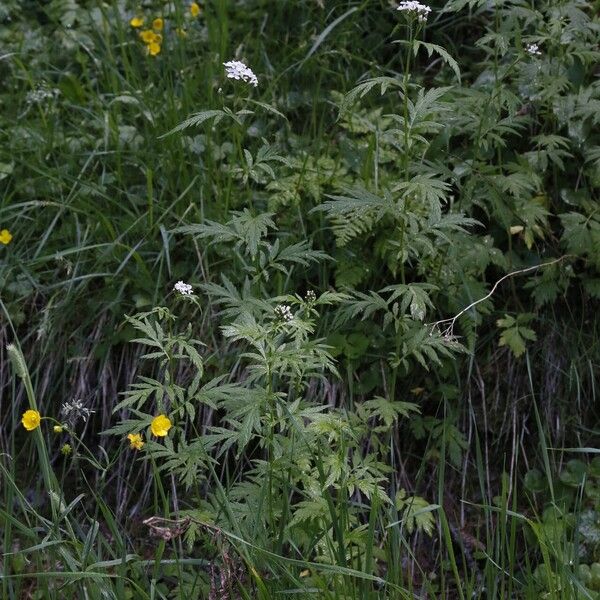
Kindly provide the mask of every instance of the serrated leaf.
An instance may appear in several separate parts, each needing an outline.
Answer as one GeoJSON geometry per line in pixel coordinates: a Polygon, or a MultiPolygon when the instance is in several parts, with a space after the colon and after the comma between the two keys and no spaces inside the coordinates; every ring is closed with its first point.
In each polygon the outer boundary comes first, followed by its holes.
{"type": "Polygon", "coordinates": [[[397,494],[395,500],[395,504],[397,509],[402,512],[402,519],[399,523],[403,523],[408,534],[412,534],[414,531],[423,532],[431,537],[435,524],[435,520],[432,513],[440,507],[437,505],[428,503],[425,499],[419,496],[413,496],[407,497],[405,489],[401,489],[397,494]]]}
{"type": "Polygon", "coordinates": [[[206,110],[193,114],[181,123],[157,139],[161,139],[179,131],[181,131],[187,128],[200,125],[208,120],[219,117],[222,118],[228,114],[222,110],[206,110]]]}
{"type": "Polygon", "coordinates": [[[414,54],[416,55],[418,51],[419,47],[424,47],[427,51],[429,58],[434,53],[438,54],[446,64],[448,64],[455,74],[460,85],[461,80],[461,76],[458,64],[454,58],[442,47],[436,44],[424,42],[420,40],[414,40],[414,54]]]}

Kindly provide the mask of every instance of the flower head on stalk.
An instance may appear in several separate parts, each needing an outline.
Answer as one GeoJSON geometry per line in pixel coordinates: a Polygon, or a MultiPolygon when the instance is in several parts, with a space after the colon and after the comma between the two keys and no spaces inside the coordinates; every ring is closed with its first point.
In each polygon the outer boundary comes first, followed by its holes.
{"type": "Polygon", "coordinates": [[[540,56],[543,54],[542,53],[539,49],[539,48],[538,44],[533,43],[526,45],[526,51],[529,55],[534,56],[540,56]]]}
{"type": "Polygon", "coordinates": [[[153,435],[159,437],[165,437],[172,426],[171,420],[164,414],[161,414],[153,418],[150,427],[153,435]]]}
{"type": "Polygon", "coordinates": [[[432,9],[428,6],[424,5],[419,2],[415,0],[402,0],[397,8],[398,11],[404,12],[412,16],[416,16],[420,22],[425,22],[432,9]]]}
{"type": "Polygon", "coordinates": [[[41,416],[38,411],[33,409],[29,409],[23,413],[21,422],[24,428],[28,431],[32,431],[39,427],[41,420],[41,416]]]}
{"type": "Polygon", "coordinates": [[[69,402],[63,403],[60,412],[69,427],[73,428],[77,422],[80,419],[85,423],[88,419],[95,411],[86,407],[83,401],[79,399],[74,399],[69,402]]]}
{"type": "Polygon", "coordinates": [[[230,61],[223,63],[226,70],[226,76],[231,79],[240,80],[252,84],[255,88],[258,84],[258,80],[253,71],[242,62],[238,61],[230,61]]]}
{"type": "Polygon", "coordinates": [[[130,433],[127,437],[130,443],[130,449],[140,450],[144,447],[144,442],[142,436],[138,433],[134,434],[130,433]]]}
{"type": "Polygon", "coordinates": [[[193,289],[191,285],[186,283],[182,281],[178,281],[174,286],[174,289],[182,295],[185,296],[192,295],[193,289]]]}
{"type": "Polygon", "coordinates": [[[294,317],[292,312],[290,306],[285,304],[281,304],[276,306],[274,310],[276,316],[283,321],[287,322],[292,321],[294,317]]]}

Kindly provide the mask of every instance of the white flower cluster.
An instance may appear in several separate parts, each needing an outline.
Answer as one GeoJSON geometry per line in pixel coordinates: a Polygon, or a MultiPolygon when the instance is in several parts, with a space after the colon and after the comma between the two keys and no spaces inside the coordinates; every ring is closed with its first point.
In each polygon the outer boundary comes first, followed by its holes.
{"type": "Polygon", "coordinates": [[[532,56],[541,56],[542,52],[539,50],[539,46],[537,44],[533,43],[526,46],[526,52],[532,56]]]}
{"type": "Polygon", "coordinates": [[[418,20],[421,22],[426,22],[428,15],[431,11],[430,7],[422,4],[415,0],[402,0],[397,8],[398,11],[403,11],[412,13],[417,16],[418,20]]]}
{"type": "Polygon", "coordinates": [[[26,100],[27,104],[41,104],[49,100],[54,100],[60,94],[60,90],[55,88],[49,88],[47,84],[43,83],[34,90],[28,92],[26,96],[26,100]]]}
{"type": "Polygon", "coordinates": [[[305,295],[305,300],[308,302],[315,302],[316,300],[316,295],[314,291],[312,290],[308,290],[305,295]]]}
{"type": "Polygon", "coordinates": [[[68,424],[73,427],[79,419],[83,419],[84,424],[87,420],[95,411],[90,409],[85,406],[82,400],[78,399],[73,399],[72,401],[63,403],[60,412],[63,417],[68,424]]]}
{"type": "Polygon", "coordinates": [[[293,320],[293,315],[290,306],[283,304],[279,304],[274,310],[275,314],[281,319],[285,321],[289,321],[293,320]]]}
{"type": "Polygon", "coordinates": [[[189,284],[184,283],[183,281],[179,281],[174,285],[174,289],[184,296],[191,295],[193,290],[192,286],[189,284]]]}
{"type": "Polygon", "coordinates": [[[253,71],[242,62],[238,61],[229,61],[224,63],[223,63],[226,69],[226,74],[228,78],[243,81],[252,84],[255,88],[258,84],[258,80],[253,71]]]}

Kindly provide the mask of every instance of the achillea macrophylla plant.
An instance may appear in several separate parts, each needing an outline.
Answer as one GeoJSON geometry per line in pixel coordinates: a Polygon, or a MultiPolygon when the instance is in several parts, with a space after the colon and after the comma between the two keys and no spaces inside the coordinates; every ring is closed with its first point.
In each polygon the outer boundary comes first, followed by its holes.
{"type": "MultiPolygon", "coordinates": [[[[391,148],[403,148],[403,178],[380,198],[364,190],[340,200],[344,222],[335,232],[350,239],[375,217],[394,223],[398,234],[390,248],[402,276],[402,283],[382,290],[383,296],[333,292],[273,293],[284,277],[288,281],[312,267],[331,259],[325,252],[312,249],[308,240],[289,244],[278,234],[274,213],[247,208],[232,213],[226,222],[208,221],[177,227],[172,233],[189,235],[207,251],[226,257],[222,267],[240,278],[237,286],[224,274],[220,282],[176,283],[174,287],[183,315],[163,307],[127,319],[143,336],[135,340],[151,348],[143,358],[157,362],[164,379],[143,378],[130,389],[114,412],[124,411],[125,420],[109,431],[122,436],[163,474],[177,476],[194,497],[185,513],[198,521],[201,515],[266,550],[295,554],[342,567],[357,566],[377,551],[372,545],[386,541],[386,529],[374,528],[378,513],[384,520],[399,512],[406,516],[406,531],[432,531],[433,517],[425,499],[407,497],[386,461],[386,442],[399,419],[418,413],[417,405],[395,398],[396,371],[414,359],[426,366],[451,355],[459,346],[425,324],[426,310],[434,308],[428,294],[436,287],[423,283],[405,283],[404,263],[427,257],[450,232],[463,231],[475,221],[454,214],[444,215],[440,207],[448,185],[435,179],[435,171],[418,163],[426,143],[422,134],[443,127],[430,117],[445,89],[438,93],[417,92],[417,101],[411,101],[410,62],[428,13],[417,2],[403,13],[409,37],[404,81],[384,82],[399,89],[405,116],[396,116],[400,130],[392,130],[386,141],[391,148]],[[339,322],[385,309],[384,325],[393,327],[396,337],[389,359],[394,373],[387,396],[378,396],[361,403],[355,410],[327,405],[326,387],[338,376],[330,350],[322,339],[314,339],[321,311],[340,306],[339,322]],[[210,355],[204,342],[193,337],[193,322],[182,316],[193,306],[199,311],[220,309],[220,343],[233,358],[234,376],[224,371],[204,380],[210,355]],[[160,441],[137,438],[157,411],[166,414],[174,425],[160,441]],[[219,416],[202,431],[196,423],[205,410],[219,416]],[[365,528],[370,519],[373,523],[370,540],[365,537],[365,528]],[[229,472],[226,489],[217,473],[229,472]]],[[[260,190],[274,174],[271,164],[286,162],[268,147],[254,156],[244,149],[243,183],[253,182],[260,190]]],[[[236,136],[244,135],[248,107],[235,111],[227,107],[197,113],[172,130],[171,134],[214,119],[214,125],[224,127],[226,117],[235,123],[236,136]]],[[[238,60],[225,63],[227,77],[255,87],[258,81],[252,70],[238,60]]],[[[450,62],[451,58],[440,47],[426,47],[450,62]]],[[[369,570],[375,571],[375,562],[368,558],[369,570]]],[[[330,202],[318,210],[335,208],[330,202]]]]}
{"type": "MultiPolygon", "coordinates": [[[[339,293],[288,295],[240,305],[231,304],[221,313],[228,323],[221,326],[222,337],[236,357],[238,375],[234,379],[225,372],[205,381],[202,343],[192,338],[192,328],[184,324],[180,333],[178,324],[185,319],[163,307],[127,319],[143,335],[137,341],[152,350],[143,358],[161,363],[164,380],[143,377],[131,387],[115,410],[127,418],[109,431],[120,436],[126,433],[130,446],[156,465],[157,473],[178,477],[189,491],[184,505],[178,508],[192,519],[210,521],[265,549],[292,552],[289,542],[303,555],[328,564],[352,564],[353,557],[366,553],[362,535],[373,503],[381,511],[391,509],[396,492],[390,468],[384,462],[385,447],[378,438],[387,435],[398,419],[419,411],[415,404],[376,398],[363,404],[354,412],[328,406],[326,399],[327,380],[338,375],[324,340],[312,339],[320,310],[344,299],[339,293]],[[208,409],[220,415],[219,421],[205,429],[198,426],[199,414],[208,409]],[[232,468],[226,491],[218,479],[217,473],[232,468]],[[161,436],[160,441],[144,440],[140,432],[149,425],[153,436],[161,436]],[[186,372],[181,366],[187,366],[186,382],[176,380],[174,374],[186,372]],[[205,481],[207,491],[194,495],[205,481]],[[227,502],[227,511],[217,508],[227,502]],[[165,412],[153,418],[152,412],[165,412]]],[[[398,498],[397,509],[406,512],[410,527],[431,531],[432,515],[412,517],[413,501],[403,492],[398,498]]],[[[420,509],[429,504],[418,498],[420,509]]],[[[183,296],[184,301],[193,303],[191,296],[183,296]]]]}
{"type": "Polygon", "coordinates": [[[377,77],[361,83],[345,96],[340,105],[340,118],[343,122],[353,110],[356,102],[375,88],[380,88],[381,95],[390,94],[393,111],[382,119],[378,113],[368,115],[360,112],[368,131],[378,131],[379,156],[374,158],[383,162],[375,172],[375,179],[356,182],[316,207],[314,211],[325,212],[330,219],[339,249],[353,246],[355,240],[376,239],[376,247],[386,269],[397,282],[377,291],[352,290],[335,322],[342,326],[359,317],[364,320],[376,318],[391,339],[387,345],[390,378],[389,395],[394,399],[398,373],[408,374],[416,365],[429,369],[462,348],[456,339],[442,335],[438,329],[427,324],[427,313],[436,310],[432,297],[439,291],[434,273],[438,273],[448,251],[462,237],[470,239],[469,231],[478,221],[454,209],[450,200],[451,184],[441,155],[436,159],[428,157],[433,138],[444,129],[445,115],[450,108],[444,100],[450,87],[425,89],[412,73],[414,57],[424,49],[430,57],[434,53],[451,66],[460,81],[460,75],[456,61],[442,47],[419,40],[431,9],[417,2],[404,2],[397,8],[402,21],[396,29],[406,35],[399,41],[403,78],[377,77]]]}
{"type": "MultiPolygon", "coordinates": [[[[309,291],[269,297],[269,290],[280,274],[290,278],[299,270],[329,259],[325,253],[312,250],[307,243],[282,244],[271,214],[254,215],[247,209],[223,224],[210,221],[179,227],[175,232],[198,239],[207,250],[235,247],[236,252],[229,254],[229,271],[245,274],[241,291],[224,275],[221,282],[187,283],[179,281],[174,285],[176,310],[163,307],[126,319],[142,335],[134,341],[149,347],[144,359],[156,362],[163,379],[143,377],[129,389],[115,411],[126,418],[109,431],[120,436],[126,435],[130,446],[155,465],[158,473],[177,477],[188,490],[186,505],[177,508],[196,524],[210,522],[258,546],[285,555],[292,553],[331,565],[359,568],[364,558],[378,551],[368,545],[386,542],[386,530],[372,529],[370,541],[365,536],[365,524],[378,513],[385,520],[401,514],[406,521],[406,531],[432,533],[434,508],[423,498],[410,496],[396,485],[395,474],[386,462],[389,438],[398,420],[419,413],[418,405],[391,397],[377,396],[358,405],[353,410],[328,404],[327,389],[339,376],[326,342],[314,337],[323,311],[354,301],[347,293],[309,291]],[[193,336],[196,318],[183,316],[218,310],[222,352],[232,356],[233,376],[225,364],[222,373],[209,369],[209,348],[193,336]],[[161,439],[142,439],[141,434],[157,411],[168,416],[173,425],[161,439]],[[208,428],[197,425],[206,410],[220,416],[208,428]],[[233,469],[225,483],[217,474],[233,469]]],[[[391,302],[401,302],[402,312],[390,305],[390,315],[399,333],[403,333],[403,312],[410,311],[416,323],[424,319],[427,306],[426,288],[404,286],[390,294],[391,302]]],[[[423,359],[434,351],[449,353],[439,336],[430,336],[411,350],[423,359]]],[[[187,540],[192,544],[199,531],[190,527],[187,540]]],[[[368,571],[375,573],[375,563],[369,560],[368,571]]]]}
{"type": "MultiPolygon", "coordinates": [[[[237,90],[232,99],[225,95],[224,99],[232,101],[233,108],[224,104],[222,109],[213,109],[201,111],[192,115],[163,136],[164,137],[191,127],[198,126],[208,121],[214,120],[215,125],[219,123],[225,118],[230,119],[241,128],[248,119],[255,114],[255,111],[249,108],[250,104],[243,96],[237,97],[237,90]],[[244,104],[243,108],[237,108],[240,103],[244,104]]],[[[246,86],[258,87],[258,79],[253,70],[244,63],[237,60],[231,60],[223,63],[225,77],[235,84],[246,86]]],[[[281,113],[267,104],[254,102],[254,106],[259,106],[271,113],[282,117],[281,113]]],[[[241,140],[234,140],[239,144],[241,140]]]]}
{"type": "MultiPolygon", "coordinates": [[[[427,501],[400,494],[393,474],[385,462],[386,440],[398,420],[419,412],[414,403],[380,397],[364,402],[354,411],[327,405],[327,388],[338,376],[328,345],[313,337],[323,310],[350,301],[350,296],[334,292],[294,294],[267,297],[267,289],[279,272],[291,277],[294,270],[328,258],[305,244],[283,245],[274,236],[276,227],[269,215],[254,216],[246,210],[224,224],[209,222],[178,228],[177,232],[197,237],[206,245],[236,245],[232,259],[246,274],[244,289],[238,291],[225,276],[222,283],[177,284],[175,300],[182,317],[163,307],[127,319],[143,336],[135,340],[151,350],[144,359],[158,362],[164,380],[145,377],[131,387],[115,410],[126,418],[110,432],[126,436],[142,458],[151,460],[160,474],[177,476],[189,491],[208,490],[189,497],[184,513],[197,521],[209,518],[218,525],[265,549],[285,554],[297,552],[328,564],[348,566],[374,551],[367,548],[363,531],[373,509],[384,517],[392,510],[406,514],[411,529],[431,532],[433,508],[413,516],[416,506],[427,507],[427,501]],[[193,336],[193,322],[184,317],[192,309],[205,311],[220,308],[222,345],[233,358],[234,376],[227,370],[207,378],[208,348],[193,336]],[[157,410],[169,416],[173,426],[159,442],[138,437],[157,410]],[[208,410],[219,417],[207,428],[198,427],[199,416],[208,410]],[[216,473],[229,472],[226,490],[216,473]]],[[[418,297],[412,297],[415,312],[420,305],[418,297]]]]}

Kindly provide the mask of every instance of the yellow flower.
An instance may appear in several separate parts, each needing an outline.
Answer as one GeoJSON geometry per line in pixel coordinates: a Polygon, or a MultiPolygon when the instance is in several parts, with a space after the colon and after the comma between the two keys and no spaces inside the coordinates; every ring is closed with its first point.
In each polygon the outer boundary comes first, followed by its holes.
{"type": "Polygon", "coordinates": [[[0,232],[0,243],[7,245],[11,242],[13,236],[12,235],[8,229],[2,229],[0,232]]]}
{"type": "Polygon", "coordinates": [[[192,17],[196,17],[199,15],[200,11],[200,7],[196,2],[192,2],[189,8],[192,17]]]}
{"type": "Polygon", "coordinates": [[[138,28],[142,26],[144,22],[143,18],[139,17],[133,17],[130,21],[130,26],[134,28],[138,28]]]}
{"type": "Polygon", "coordinates": [[[154,34],[154,36],[152,42],[159,44],[159,45],[163,43],[162,42],[163,38],[161,34],[154,34]]]}
{"type": "Polygon", "coordinates": [[[130,448],[133,449],[137,450],[141,450],[144,444],[141,434],[137,433],[139,434],[128,434],[128,436],[127,437],[130,443],[130,448]]]}
{"type": "Polygon", "coordinates": [[[22,424],[27,431],[32,431],[36,429],[40,425],[41,419],[41,415],[37,410],[29,409],[23,414],[22,419],[22,424]]]}
{"type": "Polygon", "coordinates": [[[55,433],[59,434],[63,432],[63,427],[60,425],[54,425],[53,429],[54,433],[55,433]]]}
{"type": "Polygon", "coordinates": [[[164,22],[162,18],[157,18],[153,20],[152,25],[153,29],[159,31],[163,30],[164,22]]]}
{"type": "Polygon", "coordinates": [[[149,30],[145,30],[140,32],[140,37],[144,43],[149,44],[153,42],[154,42],[154,37],[155,35],[153,31],[149,30]]]}
{"type": "Polygon", "coordinates": [[[71,455],[72,449],[71,445],[67,443],[62,446],[60,452],[65,456],[71,455]]]}
{"type": "Polygon", "coordinates": [[[187,33],[185,29],[181,28],[176,28],[176,33],[179,37],[183,38],[187,36],[187,33]]]}
{"type": "Polygon", "coordinates": [[[161,49],[161,47],[159,43],[153,42],[148,45],[147,50],[148,48],[148,52],[151,56],[155,56],[160,53],[161,49]]]}
{"type": "Polygon", "coordinates": [[[151,425],[151,430],[152,434],[158,437],[162,437],[166,436],[168,432],[172,425],[169,418],[163,414],[157,416],[152,420],[151,425]]]}

